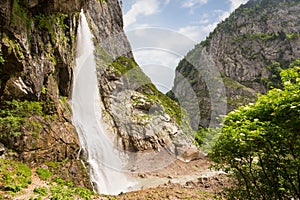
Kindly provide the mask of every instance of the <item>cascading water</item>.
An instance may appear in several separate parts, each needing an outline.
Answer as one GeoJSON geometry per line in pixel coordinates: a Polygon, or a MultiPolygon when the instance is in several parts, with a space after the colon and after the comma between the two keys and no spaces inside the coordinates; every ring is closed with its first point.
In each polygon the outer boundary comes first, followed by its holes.
{"type": "Polygon", "coordinates": [[[88,160],[90,172],[90,179],[96,191],[103,194],[118,194],[121,192],[126,192],[128,187],[129,183],[125,174],[121,172],[124,165],[114,147],[113,143],[104,130],[101,119],[101,110],[99,93],[97,79],[96,66],[94,54],[94,45],[92,39],[93,37],[88,25],[86,18],[83,11],[81,11],[81,18],[77,35],[77,44],[76,65],[74,71],[74,76],[72,98],[73,122],[77,130],[82,148],[88,155],[88,160]]]}

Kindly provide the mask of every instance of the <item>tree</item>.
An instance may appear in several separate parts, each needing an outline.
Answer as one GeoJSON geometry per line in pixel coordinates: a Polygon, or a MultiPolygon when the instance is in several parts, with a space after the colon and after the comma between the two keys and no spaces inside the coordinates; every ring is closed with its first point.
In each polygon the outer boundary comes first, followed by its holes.
{"type": "Polygon", "coordinates": [[[277,89],[270,90],[266,95],[261,95],[255,104],[244,106],[228,114],[225,119],[221,134],[210,155],[217,168],[224,170],[237,181],[237,184],[228,190],[227,194],[230,199],[300,199],[300,66],[293,63],[294,67],[283,71],[280,73],[284,88],[283,90],[277,89]]]}

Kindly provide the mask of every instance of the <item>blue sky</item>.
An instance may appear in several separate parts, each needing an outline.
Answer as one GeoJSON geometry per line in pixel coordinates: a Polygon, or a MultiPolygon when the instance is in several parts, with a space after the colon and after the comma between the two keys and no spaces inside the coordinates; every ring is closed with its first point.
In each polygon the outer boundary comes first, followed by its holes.
{"type": "Polygon", "coordinates": [[[123,0],[123,5],[124,27],[127,34],[128,38],[131,43],[135,58],[143,70],[151,79],[158,88],[163,92],[170,90],[172,86],[175,73],[175,69],[178,63],[195,44],[203,40],[215,28],[218,23],[226,18],[235,9],[242,4],[247,2],[247,0],[157,0],[123,0]]]}

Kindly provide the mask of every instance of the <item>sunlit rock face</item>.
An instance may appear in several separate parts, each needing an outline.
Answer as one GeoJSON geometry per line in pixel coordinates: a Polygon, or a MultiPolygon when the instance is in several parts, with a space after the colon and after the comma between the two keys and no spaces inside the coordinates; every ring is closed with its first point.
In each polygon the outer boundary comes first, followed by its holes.
{"type": "Polygon", "coordinates": [[[187,102],[185,107],[188,111],[194,104],[188,103],[189,99],[184,96],[184,86],[182,80],[186,80],[196,93],[199,105],[200,115],[199,119],[195,118],[191,112],[190,115],[195,128],[214,126],[210,121],[215,120],[212,113],[216,113],[218,109],[224,109],[224,114],[240,106],[256,100],[257,93],[264,93],[272,87],[280,87],[279,66],[282,68],[288,67],[290,62],[300,57],[300,37],[299,33],[300,27],[300,23],[297,16],[300,14],[300,5],[299,1],[293,0],[280,1],[281,0],[251,0],[233,12],[227,19],[220,23],[214,31],[208,36],[206,40],[197,45],[180,63],[177,68],[175,82],[172,91],[178,99],[187,102]],[[221,80],[224,86],[226,99],[222,98],[222,92],[214,89],[210,89],[209,82],[207,78],[207,70],[214,66],[219,74],[216,80],[221,80]],[[227,103],[226,107],[215,107],[213,103],[218,93],[221,100],[227,103]],[[204,57],[209,58],[212,62],[206,62],[204,57]]]}

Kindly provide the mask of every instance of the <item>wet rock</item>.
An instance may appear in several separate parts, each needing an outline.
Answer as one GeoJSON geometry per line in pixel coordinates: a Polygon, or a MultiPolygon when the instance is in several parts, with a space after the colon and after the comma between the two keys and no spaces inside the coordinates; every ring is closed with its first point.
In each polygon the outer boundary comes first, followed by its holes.
{"type": "Polygon", "coordinates": [[[23,98],[28,96],[33,95],[33,91],[32,88],[31,88],[25,84],[21,77],[14,77],[9,80],[8,80],[4,89],[4,94],[2,95],[9,97],[9,96],[13,96],[16,98],[23,98]]]}

